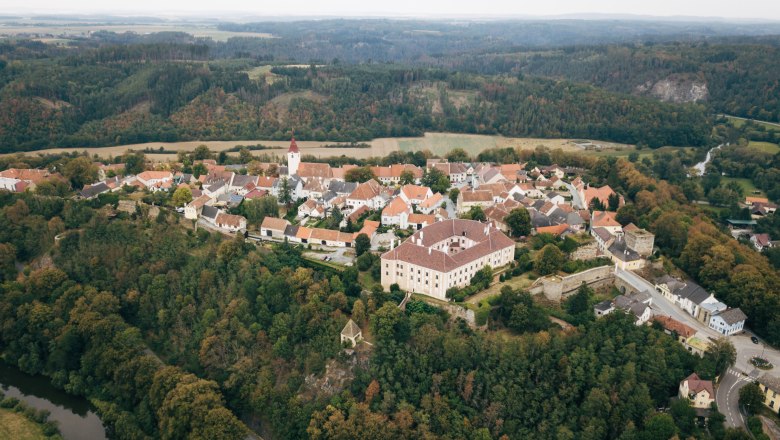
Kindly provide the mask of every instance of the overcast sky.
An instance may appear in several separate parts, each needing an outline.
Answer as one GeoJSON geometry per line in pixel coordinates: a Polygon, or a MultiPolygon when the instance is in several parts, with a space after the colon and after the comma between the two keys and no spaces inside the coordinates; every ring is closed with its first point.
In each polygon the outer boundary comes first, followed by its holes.
{"type": "Polygon", "coordinates": [[[254,15],[314,16],[325,15],[348,16],[481,16],[555,15],[566,14],[631,14],[661,16],[682,16],[771,19],[780,21],[780,0],[564,0],[390,0],[384,1],[358,0],[186,0],[0,0],[0,14],[24,12],[29,13],[114,13],[121,14],[154,13],[164,15],[185,13],[198,14],[220,12],[233,15],[237,12],[245,12],[254,15]]]}

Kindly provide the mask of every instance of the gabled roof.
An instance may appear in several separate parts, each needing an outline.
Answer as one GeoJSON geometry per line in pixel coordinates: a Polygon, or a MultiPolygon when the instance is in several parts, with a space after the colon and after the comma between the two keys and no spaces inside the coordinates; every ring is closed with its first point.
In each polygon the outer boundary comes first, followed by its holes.
{"type": "Polygon", "coordinates": [[[240,228],[242,221],[246,225],[246,219],[242,216],[223,213],[219,213],[216,218],[215,223],[219,225],[226,225],[235,228],[240,228]]]}
{"type": "Polygon", "coordinates": [[[615,219],[616,213],[612,212],[600,211],[594,211],[592,215],[591,222],[591,227],[621,227],[621,224],[615,219]]]}
{"type": "Polygon", "coordinates": [[[432,197],[426,199],[420,203],[420,207],[425,209],[429,209],[440,205],[444,198],[444,196],[440,193],[434,193],[432,197]]]}
{"type": "Polygon", "coordinates": [[[700,286],[692,281],[688,280],[682,286],[674,290],[674,293],[682,298],[688,299],[695,304],[701,304],[705,300],[710,297],[710,293],[700,286]]]}
{"type": "Polygon", "coordinates": [[[345,194],[349,194],[353,192],[357,188],[358,184],[357,182],[348,182],[336,180],[331,180],[329,184],[328,189],[336,193],[345,194]]]}
{"type": "Polygon", "coordinates": [[[375,180],[372,179],[360,184],[359,184],[355,190],[348,196],[348,199],[359,200],[369,200],[380,195],[381,191],[381,185],[375,180]]]}
{"type": "Polygon", "coordinates": [[[654,317],[654,321],[658,322],[665,329],[671,332],[674,332],[686,339],[696,334],[696,330],[689,326],[668,316],[659,315],[654,317]]]}
{"type": "Polygon", "coordinates": [[[86,186],[79,193],[81,197],[87,198],[91,198],[96,196],[102,193],[109,191],[110,189],[104,182],[100,182],[90,186],[86,186]]]}
{"type": "Polygon", "coordinates": [[[407,198],[411,200],[415,199],[420,200],[424,200],[429,192],[431,191],[429,187],[410,184],[408,184],[401,187],[401,191],[407,198]]]}
{"type": "Polygon", "coordinates": [[[706,391],[709,395],[710,398],[714,398],[715,396],[713,385],[711,381],[703,380],[695,373],[693,373],[683,381],[688,383],[688,389],[692,392],[697,394],[701,391],[706,391]]]}
{"type": "Polygon", "coordinates": [[[614,308],[613,307],[612,302],[608,300],[605,300],[594,305],[594,309],[595,309],[602,312],[607,311],[614,308]]]}
{"type": "Polygon", "coordinates": [[[614,256],[621,260],[626,262],[631,261],[635,261],[641,259],[641,257],[638,253],[631,249],[627,246],[625,240],[616,240],[608,249],[614,256]]]}
{"type": "Polygon", "coordinates": [[[283,219],[274,217],[266,216],[261,224],[261,228],[273,230],[278,231],[283,231],[291,224],[285,219],[283,219]]]}
{"type": "Polygon", "coordinates": [[[473,190],[469,191],[464,191],[460,193],[462,197],[463,202],[489,202],[493,201],[492,192],[488,191],[478,190],[473,190]]]}
{"type": "Polygon", "coordinates": [[[304,178],[315,177],[332,178],[333,174],[332,170],[329,164],[323,163],[302,162],[300,163],[297,171],[297,175],[304,178]]]}
{"type": "Polygon", "coordinates": [[[201,212],[201,216],[207,218],[212,219],[216,219],[217,215],[221,212],[216,208],[211,206],[205,205],[204,205],[202,210],[201,212]]]}
{"type": "Polygon", "coordinates": [[[586,206],[590,206],[591,202],[594,198],[598,198],[605,206],[608,204],[609,195],[616,194],[614,191],[608,184],[599,188],[591,186],[584,190],[584,201],[586,206]]]}
{"type": "Polygon", "coordinates": [[[411,213],[412,211],[409,205],[400,197],[395,197],[391,202],[386,205],[382,211],[382,216],[394,217],[404,212],[411,213]]]}
{"type": "Polygon", "coordinates": [[[726,324],[731,325],[744,321],[748,318],[739,308],[732,308],[724,311],[715,316],[720,316],[726,324]]]}
{"type": "Polygon", "coordinates": [[[428,215],[416,213],[411,213],[408,218],[408,222],[412,224],[423,224],[427,223],[429,225],[435,223],[436,221],[435,215],[428,215]]]}
{"type": "Polygon", "coordinates": [[[564,223],[565,224],[536,228],[537,233],[549,233],[556,236],[561,234],[568,230],[569,225],[564,223]]]}

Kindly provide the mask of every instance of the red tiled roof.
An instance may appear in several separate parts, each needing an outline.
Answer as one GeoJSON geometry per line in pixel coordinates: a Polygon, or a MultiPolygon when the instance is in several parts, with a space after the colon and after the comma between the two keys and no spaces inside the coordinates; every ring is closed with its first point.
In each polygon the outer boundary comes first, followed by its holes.
{"type": "Polygon", "coordinates": [[[691,327],[668,316],[660,315],[656,315],[653,319],[661,324],[663,328],[671,332],[672,331],[676,332],[679,335],[686,339],[696,334],[696,330],[691,327]]]}
{"type": "Polygon", "coordinates": [[[261,224],[261,228],[269,229],[283,232],[290,223],[284,219],[274,217],[266,216],[261,224]]]}
{"type": "Polygon", "coordinates": [[[606,206],[608,203],[609,195],[616,194],[608,184],[599,188],[596,188],[591,186],[584,190],[584,194],[585,198],[584,203],[589,207],[593,199],[597,198],[606,206]]]}
{"type": "Polygon", "coordinates": [[[714,398],[715,395],[712,382],[707,380],[703,380],[694,372],[683,381],[688,381],[688,389],[694,393],[698,393],[703,390],[708,392],[710,398],[714,398]]]}
{"type": "Polygon", "coordinates": [[[325,163],[321,163],[301,162],[299,166],[297,173],[298,176],[305,178],[316,177],[329,178],[333,178],[333,173],[331,168],[329,164],[325,163]]]}
{"type": "Polygon", "coordinates": [[[564,223],[563,224],[551,226],[543,227],[536,228],[536,232],[540,234],[543,233],[548,233],[556,236],[561,234],[569,228],[569,224],[564,223]]]}
{"type": "Polygon", "coordinates": [[[420,203],[420,207],[427,209],[429,209],[437,206],[442,202],[443,198],[444,198],[442,194],[438,193],[434,193],[433,196],[427,199],[420,203]]]}
{"type": "Polygon", "coordinates": [[[429,225],[435,223],[435,215],[428,215],[416,213],[409,214],[408,222],[414,224],[421,224],[426,223],[429,225]]]}
{"type": "Polygon", "coordinates": [[[621,226],[619,222],[615,219],[616,213],[612,212],[600,211],[594,211],[592,215],[591,224],[591,228],[600,227],[617,227],[621,226]]]}
{"type": "Polygon", "coordinates": [[[355,190],[348,196],[348,199],[361,200],[369,200],[379,195],[381,191],[381,185],[375,180],[372,179],[360,184],[359,184],[355,190]]]}
{"type": "Polygon", "coordinates": [[[401,190],[407,198],[411,200],[414,199],[420,200],[424,200],[431,189],[426,186],[422,186],[407,184],[402,187],[401,190]]]}
{"type": "Polygon", "coordinates": [[[404,200],[400,197],[395,197],[382,211],[382,215],[385,216],[395,217],[403,212],[411,213],[411,209],[404,200]]]}
{"type": "Polygon", "coordinates": [[[237,228],[241,226],[241,222],[243,221],[245,225],[246,220],[243,216],[221,213],[216,216],[215,223],[218,225],[225,225],[229,226],[233,228],[237,228]]]}
{"type": "Polygon", "coordinates": [[[465,191],[461,192],[463,202],[489,202],[493,200],[492,191],[474,190],[472,191],[465,191]]]}

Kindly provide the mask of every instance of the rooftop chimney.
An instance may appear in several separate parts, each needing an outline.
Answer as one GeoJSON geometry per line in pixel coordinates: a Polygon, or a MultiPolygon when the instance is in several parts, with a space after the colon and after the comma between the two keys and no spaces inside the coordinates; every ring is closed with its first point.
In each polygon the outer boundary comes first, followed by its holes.
{"type": "Polygon", "coordinates": [[[432,248],[429,247],[428,249],[428,253],[430,256],[432,252],[432,248]]]}

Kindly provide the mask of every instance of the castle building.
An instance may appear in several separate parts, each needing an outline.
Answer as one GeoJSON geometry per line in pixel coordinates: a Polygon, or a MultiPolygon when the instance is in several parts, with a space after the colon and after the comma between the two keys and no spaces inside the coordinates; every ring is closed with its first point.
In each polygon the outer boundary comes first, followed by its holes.
{"type": "Polygon", "coordinates": [[[389,290],[390,286],[397,283],[402,290],[429,295],[442,300],[446,300],[446,290],[453,287],[462,287],[468,285],[476,272],[486,266],[497,268],[510,263],[514,258],[515,243],[502,232],[491,225],[472,220],[452,219],[434,223],[419,230],[399,246],[383,254],[381,258],[381,283],[384,288],[389,290]]]}

